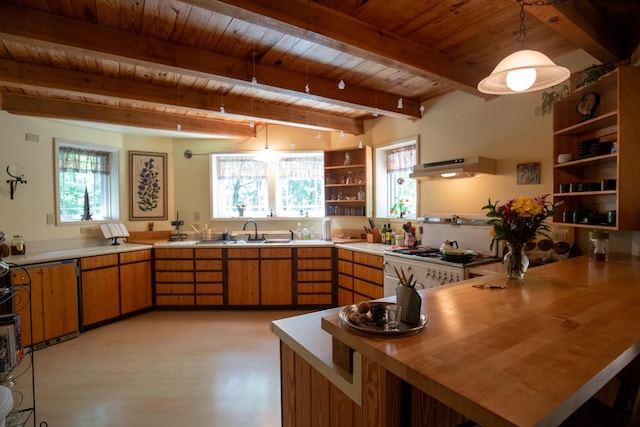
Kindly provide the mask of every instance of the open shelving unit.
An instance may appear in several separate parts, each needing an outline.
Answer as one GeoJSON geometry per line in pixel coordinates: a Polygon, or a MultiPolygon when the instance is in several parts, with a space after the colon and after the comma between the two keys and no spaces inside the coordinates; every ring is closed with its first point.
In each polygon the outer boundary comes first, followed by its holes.
{"type": "Polygon", "coordinates": [[[324,151],[325,195],[325,216],[351,216],[364,217],[371,216],[372,210],[371,193],[372,183],[371,148],[366,145],[361,148],[356,147],[324,151]]]}
{"type": "Polygon", "coordinates": [[[615,69],[591,85],[577,90],[553,105],[553,153],[554,163],[553,170],[554,202],[564,201],[553,221],[571,227],[610,230],[640,230],[640,194],[635,187],[640,180],[640,168],[636,160],[640,157],[640,121],[637,116],[640,106],[640,67],[625,66],[615,69]],[[586,93],[595,93],[600,99],[593,118],[585,119],[577,110],[577,105],[586,93]],[[558,164],[558,154],[572,154],[573,160],[558,164]],[[611,189],[602,185],[602,180],[615,180],[615,187],[611,189]],[[607,212],[615,212],[615,222],[608,220],[607,212]],[[575,219],[571,216],[564,214],[565,211],[578,212],[575,219]],[[581,143],[593,147],[586,153],[581,143]]]}

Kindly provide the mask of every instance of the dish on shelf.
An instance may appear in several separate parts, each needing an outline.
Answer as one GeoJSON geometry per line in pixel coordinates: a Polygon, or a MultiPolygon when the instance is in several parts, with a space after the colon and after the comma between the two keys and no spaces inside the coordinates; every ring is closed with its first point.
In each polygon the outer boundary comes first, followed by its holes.
{"type": "MultiPolygon", "coordinates": [[[[360,318],[367,315],[358,312],[358,304],[354,304],[343,307],[340,312],[339,316],[342,322],[351,328],[355,329],[362,332],[384,335],[400,335],[417,334],[423,329],[427,322],[427,316],[422,312],[420,316],[420,321],[418,325],[411,325],[401,321],[398,329],[387,329],[384,321],[378,325],[368,325],[361,322],[360,318]]],[[[396,304],[392,302],[372,302],[369,304],[380,304],[384,305],[391,304],[396,304]]]]}
{"type": "Polygon", "coordinates": [[[349,201],[351,201],[356,200],[356,196],[346,196],[345,199],[349,201]]]}

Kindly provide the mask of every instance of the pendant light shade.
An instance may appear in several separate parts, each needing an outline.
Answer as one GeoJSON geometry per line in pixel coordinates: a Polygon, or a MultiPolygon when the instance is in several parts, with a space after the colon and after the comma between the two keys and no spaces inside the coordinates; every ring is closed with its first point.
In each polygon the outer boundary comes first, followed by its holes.
{"type": "Polygon", "coordinates": [[[480,81],[477,88],[481,92],[489,94],[501,95],[531,92],[551,87],[564,81],[570,76],[570,71],[566,68],[557,65],[545,55],[537,51],[524,49],[516,52],[506,57],[500,62],[489,76],[480,81]]]}

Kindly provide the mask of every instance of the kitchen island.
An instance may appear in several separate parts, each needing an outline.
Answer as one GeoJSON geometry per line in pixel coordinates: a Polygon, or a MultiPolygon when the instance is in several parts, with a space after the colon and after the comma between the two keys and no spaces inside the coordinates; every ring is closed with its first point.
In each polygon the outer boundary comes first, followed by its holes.
{"type": "Polygon", "coordinates": [[[281,339],[283,426],[314,425],[312,419],[320,417],[322,425],[398,426],[403,425],[456,425],[468,418],[484,426],[556,426],[606,384],[640,352],[640,285],[636,282],[640,271],[640,259],[629,257],[614,257],[607,263],[591,263],[586,256],[531,269],[524,283],[509,281],[501,275],[479,277],[461,282],[459,286],[423,292],[422,311],[429,317],[425,328],[417,335],[394,337],[364,334],[354,331],[339,320],[340,307],[273,322],[272,331],[281,339]],[[479,289],[471,286],[477,283],[505,284],[507,289],[479,289]]]}

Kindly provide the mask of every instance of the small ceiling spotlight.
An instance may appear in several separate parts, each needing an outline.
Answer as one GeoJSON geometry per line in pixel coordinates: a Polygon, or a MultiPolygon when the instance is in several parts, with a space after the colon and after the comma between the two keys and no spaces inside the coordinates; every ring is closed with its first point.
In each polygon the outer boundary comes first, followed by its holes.
{"type": "Polygon", "coordinates": [[[345,89],[346,85],[343,79],[341,79],[338,84],[338,89],[343,90],[345,89]]]}
{"type": "Polygon", "coordinates": [[[308,83],[306,84],[305,85],[305,92],[308,94],[310,94],[310,88],[308,83]]]}
{"type": "Polygon", "coordinates": [[[339,136],[340,138],[344,138],[344,131],[341,130],[339,134],[339,136]]]}
{"type": "Polygon", "coordinates": [[[361,140],[360,139],[358,146],[359,149],[362,149],[363,148],[363,144],[361,140]]]}
{"type": "Polygon", "coordinates": [[[314,137],[317,139],[321,139],[322,135],[319,133],[314,137]]]}
{"type": "Polygon", "coordinates": [[[251,85],[254,87],[256,87],[258,82],[257,83],[257,79],[254,75],[254,77],[252,77],[251,81],[251,85]]]}
{"type": "Polygon", "coordinates": [[[249,123],[249,127],[252,128],[256,127],[255,126],[255,123],[252,119],[249,123]]]}
{"type": "Polygon", "coordinates": [[[403,109],[403,99],[401,98],[400,97],[397,104],[397,108],[399,109],[403,109]]]}
{"type": "Polygon", "coordinates": [[[421,105],[419,109],[421,116],[422,117],[424,115],[425,109],[424,105],[421,105]]]}
{"type": "Polygon", "coordinates": [[[178,132],[180,132],[182,128],[182,125],[181,124],[177,124],[177,125],[176,127],[178,132]]]}

